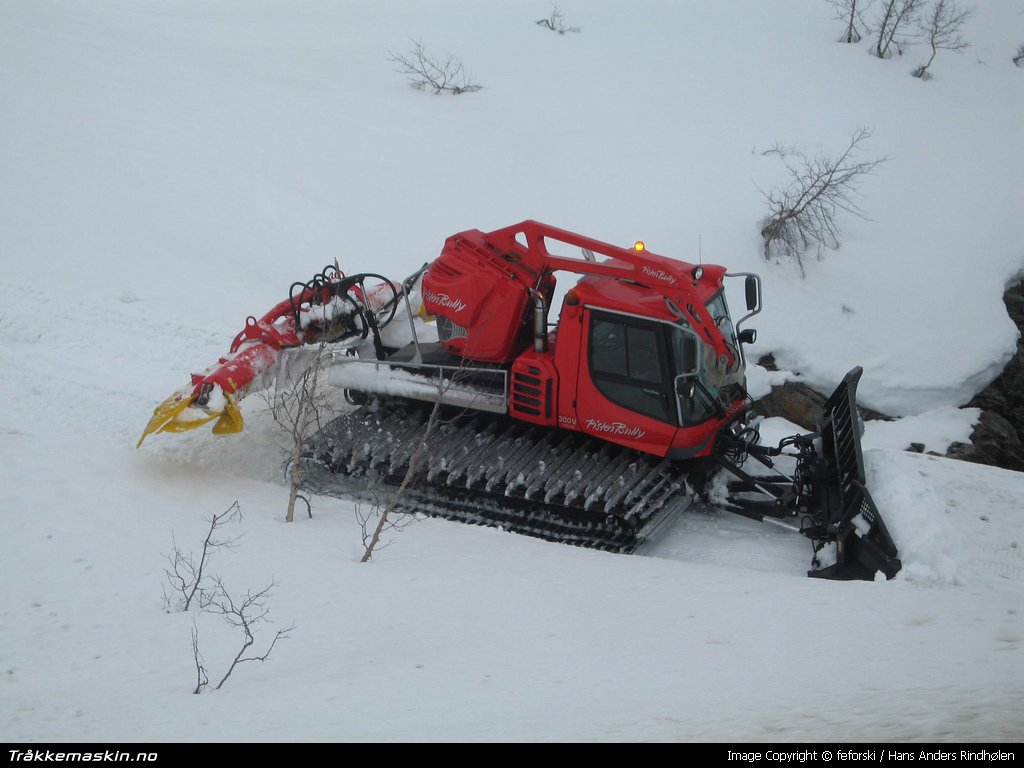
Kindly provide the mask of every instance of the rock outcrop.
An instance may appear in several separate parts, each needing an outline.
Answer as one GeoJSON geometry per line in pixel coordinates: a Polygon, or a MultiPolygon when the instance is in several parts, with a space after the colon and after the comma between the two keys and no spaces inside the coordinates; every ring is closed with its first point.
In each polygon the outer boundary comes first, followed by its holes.
{"type": "MultiPolygon", "coordinates": [[[[958,459],[1020,471],[1024,471],[1024,443],[1021,438],[1024,433],[1024,280],[1009,287],[1004,295],[1007,312],[1020,330],[1017,351],[1000,376],[971,400],[968,406],[981,409],[982,413],[972,433],[969,443],[955,442],[949,448],[946,455],[958,459]]],[[[826,396],[799,382],[791,382],[774,386],[769,394],[754,404],[755,412],[766,417],[780,416],[812,432],[816,427],[826,396]]],[[[884,415],[861,406],[860,410],[864,419],[890,419],[884,415]]],[[[767,355],[758,360],[758,364],[770,370],[777,370],[773,356],[767,355]]],[[[912,444],[907,450],[922,450],[921,444],[912,444]]]]}
{"type": "MultiPolygon", "coordinates": [[[[822,413],[827,394],[823,394],[800,382],[789,381],[784,384],[773,386],[769,394],[754,403],[754,411],[759,415],[767,417],[782,417],[810,431],[814,431],[822,413]]],[[[859,405],[860,413],[864,419],[877,419],[890,420],[885,415],[859,405]]],[[[758,360],[758,364],[769,370],[777,370],[773,356],[767,355],[758,360]]]]}
{"type": "Polygon", "coordinates": [[[1020,438],[1024,431],[1024,280],[1009,287],[1004,295],[1004,301],[1009,315],[1020,331],[1016,353],[1001,373],[988,387],[973,398],[968,405],[982,409],[983,413],[971,436],[971,443],[953,443],[947,455],[974,462],[998,466],[1024,472],[1024,447],[1020,438]]]}

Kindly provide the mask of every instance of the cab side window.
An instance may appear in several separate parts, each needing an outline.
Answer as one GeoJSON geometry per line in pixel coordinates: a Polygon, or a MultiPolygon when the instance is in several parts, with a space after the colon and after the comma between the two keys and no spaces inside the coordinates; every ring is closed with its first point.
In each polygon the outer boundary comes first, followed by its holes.
{"type": "Polygon", "coordinates": [[[669,375],[663,331],[659,324],[617,315],[593,312],[590,325],[589,354],[591,375],[597,389],[611,401],[626,408],[663,421],[670,421],[669,375]]]}

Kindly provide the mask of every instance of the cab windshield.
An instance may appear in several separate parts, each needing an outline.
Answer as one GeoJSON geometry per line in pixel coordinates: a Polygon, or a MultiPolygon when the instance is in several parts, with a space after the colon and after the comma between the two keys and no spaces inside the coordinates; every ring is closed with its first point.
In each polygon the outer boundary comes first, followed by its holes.
{"type": "MultiPolygon", "coordinates": [[[[674,372],[677,377],[694,377],[700,384],[704,384],[704,370],[710,365],[714,365],[715,357],[713,348],[700,342],[688,325],[681,321],[679,325],[673,327],[670,333],[674,372]]],[[[716,411],[706,386],[694,386],[693,397],[676,394],[682,426],[700,423],[706,420],[716,411]]]]}
{"type": "Polygon", "coordinates": [[[707,313],[721,332],[736,361],[729,369],[718,357],[713,346],[701,340],[686,320],[680,318],[670,332],[670,346],[675,376],[691,377],[696,380],[692,397],[678,396],[680,416],[684,425],[703,422],[716,413],[715,399],[723,406],[734,398],[744,383],[744,367],[742,355],[723,291],[715,295],[706,305],[707,313]]]}

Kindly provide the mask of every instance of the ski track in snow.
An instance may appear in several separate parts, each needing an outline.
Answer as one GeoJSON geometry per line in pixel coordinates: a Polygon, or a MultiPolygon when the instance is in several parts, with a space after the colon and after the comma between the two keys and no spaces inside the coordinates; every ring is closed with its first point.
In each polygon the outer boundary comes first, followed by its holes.
{"type": "Polygon", "coordinates": [[[58,427],[76,434],[90,433],[127,438],[141,430],[142,417],[179,386],[188,383],[188,364],[209,349],[209,362],[195,366],[198,371],[226,352],[231,339],[210,329],[171,322],[147,315],[143,301],[119,309],[117,298],[90,297],[70,291],[59,295],[28,285],[0,281],[0,290],[5,298],[0,330],[6,343],[0,346],[0,381],[7,392],[21,393],[23,400],[49,404],[48,408],[10,409],[0,416],[1,429],[24,432],[58,427]],[[151,396],[158,386],[166,391],[160,397],[151,396]]]}

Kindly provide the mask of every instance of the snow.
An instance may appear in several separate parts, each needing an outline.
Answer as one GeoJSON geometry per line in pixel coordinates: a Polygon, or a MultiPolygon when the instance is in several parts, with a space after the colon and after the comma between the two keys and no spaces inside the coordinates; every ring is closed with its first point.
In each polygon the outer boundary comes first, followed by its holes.
{"type": "MultiPolygon", "coordinates": [[[[901,450],[914,441],[935,452],[968,435],[978,413],[959,407],[999,372],[1018,340],[1000,296],[1024,271],[1019,212],[1024,209],[1024,76],[1008,60],[1021,41],[1021,2],[983,3],[964,32],[974,45],[962,56],[939,52],[928,83],[909,77],[922,48],[886,62],[834,41],[842,30],[827,3],[560,2],[579,34],[557,36],[532,24],[550,9],[511,0],[365,3],[338,1],[9,0],[0,10],[0,406],[0,535],[8,543],[0,570],[0,735],[5,741],[862,740],[1018,741],[1024,730],[1024,564],[1021,553],[1022,475],[901,450]],[[360,564],[360,529],[350,503],[315,499],[312,516],[284,524],[281,435],[256,396],[243,401],[243,435],[155,435],[132,450],[155,405],[224,353],[246,317],[264,312],[328,263],[402,278],[436,255],[445,237],[466,228],[494,229],[529,217],[623,245],[642,238],[653,252],[762,274],[765,299],[750,360],[772,351],[782,372],[750,376],[758,393],[792,374],[829,391],[853,365],[862,365],[865,405],[908,419],[867,423],[863,445],[872,492],[905,562],[893,582],[839,583],[807,579],[811,546],[788,531],[706,509],[688,514],[638,557],[615,556],[428,518],[405,529],[367,565],[360,564]],[[174,545],[197,549],[210,516],[239,501],[241,542],[213,565],[236,592],[278,581],[269,600],[274,627],[297,626],[266,663],[240,667],[220,691],[193,697],[192,616],[163,609],[164,557],[174,545]],[[868,219],[844,218],[842,249],[797,266],[763,262],[757,234],[764,190],[784,181],[784,166],[764,151],[776,142],[835,153],[860,124],[873,128],[868,154],[890,158],[860,186],[868,219]],[[456,98],[413,91],[386,58],[413,39],[460,54],[484,89],[456,98]]],[[[195,616],[211,677],[221,674],[238,641],[214,616],[195,616]]],[[[771,418],[761,428],[766,440],[799,429],[771,418]]]]}
{"type": "Polygon", "coordinates": [[[913,443],[920,443],[926,452],[945,453],[953,442],[968,443],[980,413],[978,408],[956,408],[945,406],[922,414],[892,421],[872,420],[865,421],[865,431],[862,442],[867,446],[888,448],[894,450],[905,450],[913,443]]]}
{"type": "Polygon", "coordinates": [[[781,386],[790,381],[795,380],[795,376],[790,371],[771,371],[754,363],[752,356],[748,354],[747,369],[747,389],[752,398],[759,399],[768,395],[774,386],[781,386]]]}

